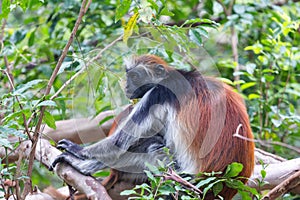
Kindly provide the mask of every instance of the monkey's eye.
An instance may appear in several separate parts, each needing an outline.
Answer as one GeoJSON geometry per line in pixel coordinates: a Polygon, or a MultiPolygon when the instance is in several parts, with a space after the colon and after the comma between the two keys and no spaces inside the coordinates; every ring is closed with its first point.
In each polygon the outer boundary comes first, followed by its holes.
{"type": "Polygon", "coordinates": [[[166,72],[164,66],[159,64],[160,65],[156,65],[154,69],[156,75],[162,76],[165,75],[166,72]]]}
{"type": "Polygon", "coordinates": [[[135,82],[137,82],[140,78],[138,73],[136,72],[129,72],[128,74],[128,78],[135,82]]]}

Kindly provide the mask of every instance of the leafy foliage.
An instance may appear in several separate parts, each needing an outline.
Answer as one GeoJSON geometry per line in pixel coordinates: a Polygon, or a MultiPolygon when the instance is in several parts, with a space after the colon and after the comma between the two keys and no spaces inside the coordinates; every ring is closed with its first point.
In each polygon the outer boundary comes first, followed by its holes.
{"type": "Polygon", "coordinates": [[[217,198],[222,199],[219,193],[220,193],[225,185],[231,188],[237,189],[244,199],[251,199],[250,196],[253,195],[259,197],[258,192],[254,189],[244,185],[239,179],[243,177],[238,177],[239,173],[243,170],[243,165],[239,163],[233,163],[228,166],[226,171],[223,176],[221,172],[214,172],[208,173],[204,172],[196,176],[191,176],[187,174],[181,174],[182,179],[177,179],[178,175],[169,167],[173,165],[171,164],[168,166],[164,166],[161,162],[161,166],[158,168],[148,165],[150,171],[145,171],[149,181],[149,184],[145,183],[141,185],[138,185],[134,188],[130,190],[126,190],[121,193],[121,195],[130,195],[129,199],[147,199],[151,200],[158,199],[165,199],[168,197],[172,197],[175,199],[205,199],[209,193],[213,194],[217,198]],[[196,192],[194,188],[185,184],[186,180],[195,186],[194,187],[200,189],[198,190],[202,192],[196,192]]]}
{"type": "MultiPolygon", "coordinates": [[[[187,69],[197,66],[202,73],[219,77],[223,81],[231,85],[244,96],[248,109],[253,132],[260,141],[257,146],[288,158],[298,157],[300,144],[300,119],[299,115],[300,83],[300,65],[299,2],[287,1],[282,6],[271,1],[215,1],[211,0],[165,1],[141,0],[93,1],[85,15],[73,42],[53,84],[49,96],[43,95],[53,70],[69,38],[80,9],[81,1],[77,0],[64,1],[48,0],[2,0],[0,16],[1,23],[0,36],[0,143],[6,152],[16,149],[23,141],[27,140],[37,124],[41,106],[46,109],[42,122],[55,130],[55,121],[77,117],[86,117],[95,116],[103,111],[120,107],[129,102],[122,93],[122,83],[124,79],[123,58],[133,54],[153,53],[162,57],[173,66],[187,69]],[[236,62],[232,60],[232,28],[237,33],[239,58],[236,62]],[[114,40],[119,37],[123,37],[123,41],[114,40]],[[58,91],[56,99],[51,97],[58,91]],[[66,84],[74,76],[74,80],[66,84]]],[[[162,166],[158,169],[151,168],[147,173],[151,185],[144,184],[122,194],[134,194],[141,198],[151,198],[183,192],[182,199],[199,198],[196,193],[171,180],[164,181],[162,175],[166,174],[168,168],[162,166]]],[[[250,198],[248,193],[258,194],[234,179],[241,170],[240,164],[231,164],[223,176],[216,172],[203,174],[205,178],[186,177],[185,179],[199,187],[203,188],[203,192],[211,191],[217,196],[224,184],[237,188],[244,199],[250,198]]],[[[18,180],[22,189],[24,180],[31,178],[33,182],[45,185],[49,184],[49,174],[36,163],[33,177],[27,177],[26,170],[29,164],[24,161],[19,165],[7,162],[5,156],[0,164],[1,180],[18,180]]],[[[113,117],[108,115],[100,124],[113,117]]],[[[10,188],[9,194],[14,193],[14,188],[10,188]]],[[[267,175],[262,171],[262,178],[267,175]]]]}

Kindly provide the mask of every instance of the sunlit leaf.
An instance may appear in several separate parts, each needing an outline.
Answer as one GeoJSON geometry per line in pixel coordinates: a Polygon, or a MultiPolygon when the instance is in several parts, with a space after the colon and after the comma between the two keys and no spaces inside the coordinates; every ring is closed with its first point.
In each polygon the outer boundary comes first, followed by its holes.
{"type": "Polygon", "coordinates": [[[168,7],[164,7],[161,11],[160,13],[161,15],[170,16],[174,16],[174,13],[170,12],[167,8],[168,7]]]}
{"type": "Polygon", "coordinates": [[[227,177],[231,178],[234,177],[238,176],[241,171],[242,171],[243,167],[244,166],[240,163],[235,162],[227,166],[227,168],[224,176],[227,177]]]}
{"type": "Polygon", "coordinates": [[[123,41],[126,43],[127,43],[129,37],[132,35],[134,27],[136,24],[137,20],[139,16],[139,13],[135,13],[129,20],[124,29],[123,41]]]}
{"type": "Polygon", "coordinates": [[[2,0],[2,3],[1,8],[2,8],[0,16],[0,20],[3,18],[7,18],[7,17],[10,12],[10,2],[12,1],[8,0],[2,0]]]}
{"type": "Polygon", "coordinates": [[[249,88],[254,86],[258,84],[255,82],[248,82],[243,84],[242,84],[240,88],[242,91],[249,88]]]}
{"type": "Polygon", "coordinates": [[[55,129],[56,129],[56,126],[54,117],[47,111],[45,111],[44,114],[43,120],[50,128],[55,129]]]}
{"type": "Polygon", "coordinates": [[[204,186],[210,183],[211,182],[216,180],[218,178],[216,177],[209,177],[205,179],[200,181],[201,182],[197,183],[196,187],[199,188],[204,186]]]}
{"type": "Polygon", "coordinates": [[[124,16],[128,11],[130,7],[132,0],[120,0],[120,1],[116,9],[115,22],[116,22],[124,16]]]}

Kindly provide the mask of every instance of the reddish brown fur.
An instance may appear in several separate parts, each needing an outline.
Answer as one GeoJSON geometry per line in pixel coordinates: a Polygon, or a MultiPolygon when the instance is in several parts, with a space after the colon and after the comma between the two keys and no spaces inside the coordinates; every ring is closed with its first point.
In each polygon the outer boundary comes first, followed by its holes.
{"type": "MultiPolygon", "coordinates": [[[[215,90],[205,89],[200,93],[198,97],[194,99],[182,109],[178,114],[178,119],[180,123],[185,125],[185,131],[180,134],[180,139],[182,143],[189,144],[188,151],[192,158],[196,159],[199,172],[224,171],[227,165],[233,162],[237,162],[242,163],[244,167],[240,176],[249,178],[254,168],[254,143],[232,136],[236,131],[240,123],[243,127],[239,130],[239,134],[250,139],[253,138],[245,105],[240,95],[235,92],[228,86],[212,78],[204,78],[205,82],[213,87],[215,90]],[[205,137],[208,133],[209,137],[205,137]]],[[[157,64],[163,64],[169,71],[174,69],[169,67],[161,58],[154,56],[145,56],[136,58],[136,65],[142,63],[150,65],[157,64]]],[[[111,130],[109,135],[113,134],[119,120],[127,116],[132,108],[128,108],[118,116],[111,130]]],[[[221,195],[226,199],[230,199],[236,194],[236,190],[224,187],[221,195]]],[[[111,176],[107,178],[106,183],[116,183],[118,178],[118,171],[112,169],[111,176]]],[[[248,182],[244,178],[242,182],[248,182]]]]}
{"type": "MultiPolygon", "coordinates": [[[[246,108],[240,95],[233,91],[230,87],[211,78],[206,78],[205,81],[215,84],[220,88],[218,92],[214,90],[206,90],[199,94],[198,100],[191,103],[179,115],[180,120],[189,125],[187,133],[183,136],[186,143],[190,144],[189,151],[197,161],[199,172],[224,171],[228,165],[234,162],[242,163],[244,167],[240,176],[247,177],[247,178],[251,176],[254,166],[254,143],[232,136],[236,131],[240,123],[243,127],[239,130],[239,134],[249,139],[253,139],[246,108]],[[210,148],[209,146],[215,136],[217,143],[210,148]],[[203,157],[201,149],[208,150],[208,153],[203,157]],[[207,143],[204,143],[207,134],[209,135],[207,143]],[[195,113],[195,108],[198,107],[199,114],[195,113]],[[196,121],[190,118],[191,116],[198,119],[196,121]],[[201,102],[204,98],[206,102],[201,102]],[[220,135],[217,134],[219,128],[220,135]]],[[[237,191],[225,187],[221,195],[226,199],[230,199],[235,195],[237,191]]],[[[241,180],[245,183],[247,179],[241,180]]]]}

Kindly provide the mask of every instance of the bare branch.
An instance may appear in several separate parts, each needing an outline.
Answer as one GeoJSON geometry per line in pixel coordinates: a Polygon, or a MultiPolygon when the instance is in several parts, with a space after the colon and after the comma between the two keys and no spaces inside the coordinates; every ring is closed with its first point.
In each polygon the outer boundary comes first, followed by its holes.
{"type": "Polygon", "coordinates": [[[171,180],[175,181],[188,188],[198,193],[198,194],[202,194],[203,193],[200,189],[195,186],[178,175],[175,171],[170,168],[169,168],[167,173],[162,177],[166,180],[171,180]]]}
{"type": "Polygon", "coordinates": [[[275,199],[289,192],[293,189],[300,185],[300,169],[299,171],[295,173],[280,184],[278,185],[266,194],[262,199],[264,200],[275,199]]]}
{"type": "Polygon", "coordinates": [[[255,148],[255,156],[256,164],[260,164],[260,160],[261,161],[265,164],[271,164],[283,162],[287,161],[287,160],[277,155],[270,153],[258,148],[255,148]]]}
{"type": "MultiPolygon", "coordinates": [[[[261,190],[271,189],[282,183],[284,181],[297,171],[299,171],[300,169],[300,158],[295,158],[297,159],[288,160],[283,162],[271,164],[267,164],[267,166],[257,165],[255,167],[254,171],[247,184],[251,187],[254,188],[261,190]],[[261,174],[262,169],[266,171],[266,176],[263,180],[261,174]],[[264,186],[259,185],[259,181],[263,181],[267,184],[262,185],[264,186]]],[[[300,194],[300,187],[295,191],[299,194],[300,194]]]]}
{"type": "Polygon", "coordinates": [[[251,139],[243,136],[239,134],[239,131],[242,126],[242,124],[239,124],[236,130],[236,133],[233,134],[233,137],[236,137],[244,140],[249,141],[255,142],[261,144],[259,145],[270,147],[270,145],[277,145],[282,146],[289,149],[294,151],[300,154],[300,148],[284,143],[276,141],[271,141],[256,139],[251,139]]]}

